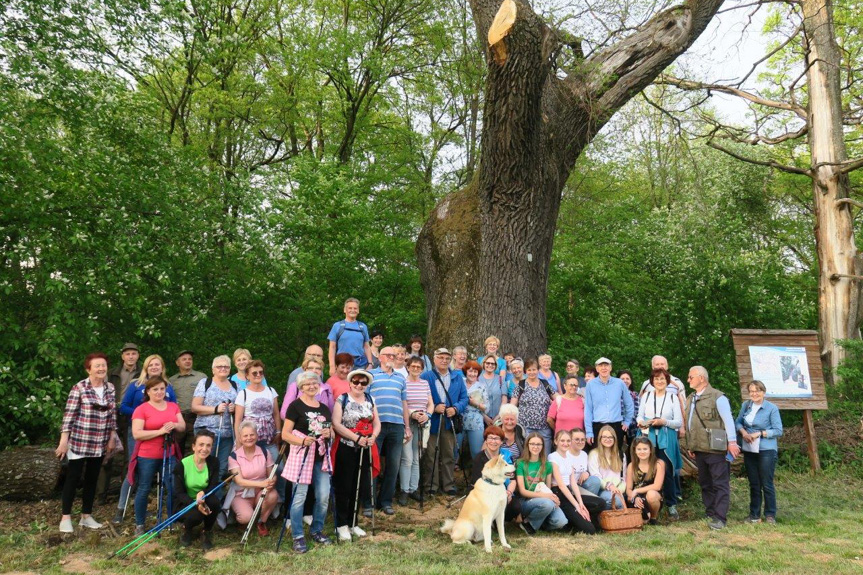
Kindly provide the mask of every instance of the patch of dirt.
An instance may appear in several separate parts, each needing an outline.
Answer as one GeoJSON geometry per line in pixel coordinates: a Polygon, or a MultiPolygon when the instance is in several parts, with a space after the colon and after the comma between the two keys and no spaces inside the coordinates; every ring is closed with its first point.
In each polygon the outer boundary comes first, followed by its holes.
{"type": "MultiPolygon", "coordinates": [[[[828,417],[817,419],[814,423],[816,440],[826,442],[837,447],[848,448],[843,450],[853,458],[854,449],[863,444],[863,427],[861,421],[845,419],[838,417],[828,417]]],[[[806,432],[803,425],[784,428],[783,436],[779,438],[780,447],[784,449],[799,449],[806,454],[806,432]]]]}
{"type": "Polygon", "coordinates": [[[12,572],[8,572],[3,575],[38,575],[38,573],[31,571],[14,571],[12,572]]]}
{"type": "Polygon", "coordinates": [[[67,557],[60,561],[62,571],[66,573],[80,573],[87,574],[96,572],[97,573],[101,571],[94,570],[93,565],[92,565],[95,559],[91,556],[76,554],[67,557]]]}
{"type": "Polygon", "coordinates": [[[214,549],[204,554],[203,558],[208,561],[215,561],[224,559],[232,555],[233,551],[231,548],[217,548],[219,549],[214,549]]]}

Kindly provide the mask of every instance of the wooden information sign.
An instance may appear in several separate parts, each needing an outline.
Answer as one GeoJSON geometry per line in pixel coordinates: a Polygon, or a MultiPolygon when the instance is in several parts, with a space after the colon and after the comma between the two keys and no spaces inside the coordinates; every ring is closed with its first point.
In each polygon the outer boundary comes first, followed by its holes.
{"type": "Polygon", "coordinates": [[[807,439],[807,447],[812,470],[820,471],[820,464],[815,437],[812,410],[824,410],[828,409],[817,331],[809,330],[782,330],[732,329],[731,334],[735,351],[741,395],[744,401],[749,399],[747,386],[755,379],[761,380],[767,388],[766,398],[781,410],[802,410],[807,439]]]}

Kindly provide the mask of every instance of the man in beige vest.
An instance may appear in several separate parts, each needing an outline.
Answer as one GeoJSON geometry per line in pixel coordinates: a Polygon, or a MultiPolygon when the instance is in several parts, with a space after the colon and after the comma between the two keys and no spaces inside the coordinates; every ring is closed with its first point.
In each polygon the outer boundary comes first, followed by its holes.
{"type": "Polygon", "coordinates": [[[702,498],[711,529],[718,530],[725,528],[727,520],[727,513],[730,506],[730,461],[739,456],[740,450],[737,445],[734,420],[728,399],[721,392],[710,386],[708,372],[703,366],[694,366],[689,370],[688,381],[693,392],[686,400],[686,415],[687,431],[682,440],[684,446],[695,460],[698,472],[698,481],[701,488],[702,498]],[[715,437],[723,429],[727,437],[727,442],[719,445],[715,437]]]}

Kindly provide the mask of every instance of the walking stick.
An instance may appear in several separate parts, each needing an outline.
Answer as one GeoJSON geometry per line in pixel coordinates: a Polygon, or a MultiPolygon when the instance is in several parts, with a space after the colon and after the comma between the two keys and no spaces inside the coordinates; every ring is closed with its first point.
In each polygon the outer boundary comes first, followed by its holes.
{"type": "Polygon", "coordinates": [[[442,412],[439,416],[439,427],[436,439],[436,443],[433,458],[433,464],[430,482],[431,491],[434,492],[434,483],[437,478],[436,476],[437,464],[439,456],[441,435],[444,425],[443,419],[444,415],[442,412]]]}
{"type": "Polygon", "coordinates": [[[360,452],[358,469],[357,476],[357,482],[354,507],[352,521],[352,529],[357,526],[358,518],[358,513],[359,497],[361,478],[361,472],[363,460],[363,455],[365,452],[365,448],[360,448],[360,452]]]}
{"type": "MultiPolygon", "coordinates": [[[[175,522],[181,517],[192,509],[197,506],[197,501],[194,501],[187,506],[168,518],[163,522],[159,523],[148,531],[136,537],[131,541],[116,551],[108,557],[110,559],[116,556],[121,555],[127,557],[158,534],[164,529],[175,522]]],[[[204,499],[216,492],[235,478],[231,475],[204,495],[204,499]]]]}
{"type": "MultiPolygon", "coordinates": [[[[466,490],[469,486],[469,480],[464,462],[464,444],[467,439],[467,430],[463,430],[462,435],[462,440],[459,447],[459,465],[463,472],[466,490]]],[[[468,445],[469,447],[469,440],[468,445]]]]}
{"type": "Polygon", "coordinates": [[[157,523],[161,523],[162,521],[163,502],[165,486],[165,478],[167,462],[168,434],[165,434],[163,441],[163,453],[162,464],[157,491],[158,498],[157,511],[157,523]]]}
{"type": "MultiPolygon", "coordinates": [[[[223,424],[225,417],[225,412],[223,411],[220,415],[218,430],[216,437],[216,445],[215,454],[217,458],[221,461],[219,457],[219,452],[221,436],[221,432],[223,424]]],[[[224,410],[227,411],[227,408],[224,410]]]]}
{"type": "Polygon", "coordinates": [[[373,482],[373,471],[372,458],[371,447],[367,447],[364,449],[369,450],[369,462],[370,460],[369,470],[371,498],[371,510],[372,514],[371,519],[371,524],[372,536],[376,535],[375,534],[375,490],[373,482]]]}
{"type": "Polygon", "coordinates": [[[424,466],[423,461],[423,434],[424,436],[423,426],[416,422],[416,424],[418,431],[417,438],[418,436],[418,448],[419,470],[419,480],[420,502],[420,509],[421,513],[424,513],[424,493],[423,470],[424,466]]]}
{"type": "MultiPolygon", "coordinates": [[[[331,456],[332,439],[328,439],[326,442],[326,456],[330,466],[330,504],[332,512],[333,524],[334,530],[337,529],[336,522],[337,521],[336,516],[335,502],[333,478],[334,476],[334,465],[331,456]]],[[[340,543],[338,535],[336,533],[336,544],[339,545],[340,543]]]]}
{"type": "MultiPolygon", "coordinates": [[[[267,493],[267,488],[265,487],[261,489],[258,501],[246,529],[245,533],[241,539],[241,543],[245,550],[250,533],[259,514],[265,497],[267,493]]],[[[273,479],[283,456],[287,444],[283,443],[272,469],[268,477],[268,481],[273,479]]]]}
{"type": "MultiPolygon", "coordinates": [[[[292,491],[291,506],[293,505],[293,501],[299,484],[299,480],[302,475],[306,461],[309,449],[309,445],[305,447],[297,479],[294,483],[292,491]]],[[[287,525],[290,520],[289,508],[285,513],[283,523],[277,543],[276,548],[276,552],[278,552],[283,539],[283,537],[286,531],[287,525]]]]}

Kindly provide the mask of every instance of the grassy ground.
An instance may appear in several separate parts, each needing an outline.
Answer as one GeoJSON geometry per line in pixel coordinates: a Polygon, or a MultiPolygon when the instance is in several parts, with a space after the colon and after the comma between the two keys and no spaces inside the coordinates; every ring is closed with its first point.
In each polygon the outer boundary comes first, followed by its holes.
{"type": "MultiPolygon", "coordinates": [[[[274,553],[275,535],[262,540],[254,533],[245,552],[237,545],[242,533],[234,526],[216,536],[216,549],[204,557],[198,549],[179,549],[175,533],[143,548],[127,560],[110,560],[105,557],[131,539],[128,535],[117,538],[89,534],[63,541],[55,532],[59,517],[59,501],[29,505],[0,503],[0,572],[47,573],[122,573],[126,575],[203,573],[214,574],[264,574],[313,572],[317,574],[389,573],[406,575],[507,572],[520,575],[563,573],[619,573],[629,575],[671,573],[722,574],[732,573],[863,574],[863,484],[835,473],[813,478],[808,475],[780,472],[776,478],[779,492],[779,521],[776,526],[744,524],[748,509],[748,483],[740,477],[732,481],[732,507],[727,530],[712,533],[701,518],[702,510],[695,486],[689,484],[680,523],[649,527],[637,534],[588,536],[544,533],[529,538],[509,523],[507,531],[512,550],[506,553],[495,540],[494,553],[486,554],[481,545],[455,546],[437,530],[443,518],[456,516],[439,504],[427,509],[424,517],[415,509],[398,508],[396,517],[377,519],[377,535],[352,544],[313,549],[306,556],[294,556],[288,540],[278,555],[274,553]]],[[[98,519],[110,518],[113,509],[105,507],[94,512],[98,519]]]]}

